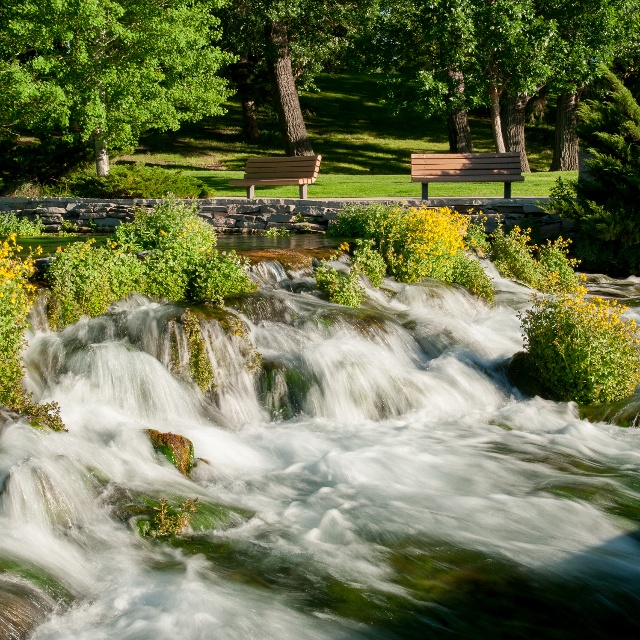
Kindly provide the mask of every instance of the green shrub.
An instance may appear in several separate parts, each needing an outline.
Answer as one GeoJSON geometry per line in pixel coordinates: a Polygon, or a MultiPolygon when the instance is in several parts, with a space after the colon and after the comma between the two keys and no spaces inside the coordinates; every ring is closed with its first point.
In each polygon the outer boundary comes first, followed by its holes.
{"type": "Polygon", "coordinates": [[[15,234],[19,237],[34,237],[44,235],[44,225],[38,216],[33,222],[25,218],[20,218],[13,212],[6,213],[0,213],[0,237],[6,237],[11,234],[15,234]]]}
{"type": "Polygon", "coordinates": [[[246,264],[234,254],[219,254],[216,249],[216,237],[214,229],[197,216],[195,205],[169,199],[151,211],[138,209],[134,221],[117,226],[114,240],[108,247],[100,248],[93,247],[93,242],[70,244],[65,251],[59,251],[47,273],[53,292],[49,315],[53,327],[60,328],[77,321],[82,315],[99,316],[115,301],[134,291],[175,301],[209,299],[221,303],[225,296],[254,290],[255,286],[248,276],[246,264]],[[144,252],[139,260],[136,252],[144,252]]]}
{"type": "Polygon", "coordinates": [[[210,197],[214,194],[204,183],[195,177],[185,174],[181,171],[138,164],[131,165],[117,165],[112,167],[108,175],[100,178],[84,173],[76,173],[62,180],[57,187],[49,189],[50,195],[69,195],[81,197],[116,198],[163,198],[170,194],[182,198],[197,198],[210,197]]]}
{"type": "Polygon", "coordinates": [[[355,205],[350,205],[341,210],[336,220],[332,222],[328,229],[327,233],[329,236],[342,238],[357,238],[370,239],[379,238],[377,231],[382,223],[395,214],[400,209],[396,206],[377,203],[365,206],[355,205]]]}
{"type": "Polygon", "coordinates": [[[254,291],[256,287],[248,274],[248,263],[233,252],[213,254],[208,260],[197,263],[191,281],[190,297],[195,300],[209,300],[221,304],[226,296],[254,291]]]}
{"type": "Polygon", "coordinates": [[[464,286],[471,282],[473,292],[489,299],[493,297],[490,280],[478,265],[472,265],[464,260],[465,240],[469,218],[445,208],[429,209],[425,207],[412,207],[406,210],[400,207],[375,204],[364,207],[353,206],[342,211],[330,229],[331,235],[356,237],[371,241],[370,248],[378,251],[386,264],[388,270],[398,281],[412,283],[431,277],[448,282],[458,282],[464,286]]]}
{"type": "Polygon", "coordinates": [[[352,264],[368,277],[371,283],[374,287],[378,287],[383,281],[386,274],[386,264],[380,253],[373,248],[373,240],[355,239],[356,248],[353,253],[352,260],[352,264]]]}
{"type": "Polygon", "coordinates": [[[104,313],[111,304],[134,291],[145,290],[145,268],[135,255],[125,253],[106,247],[94,247],[94,239],[83,243],[72,243],[63,251],[59,249],[47,272],[46,276],[52,287],[52,298],[49,310],[49,319],[53,328],[58,329],[73,323],[85,315],[93,317],[104,313]]]}
{"type": "Polygon", "coordinates": [[[134,221],[117,226],[115,233],[115,242],[123,251],[142,251],[171,249],[178,245],[195,254],[212,250],[216,244],[216,234],[214,228],[198,216],[196,202],[183,202],[172,197],[165,200],[152,209],[138,208],[134,210],[134,221]]]}
{"type": "MultiPolygon", "coordinates": [[[[359,308],[365,297],[365,291],[358,279],[359,273],[359,269],[355,267],[351,268],[348,274],[343,273],[330,266],[326,260],[315,271],[316,282],[319,289],[328,296],[331,301],[337,304],[359,308]]],[[[332,260],[336,257],[332,255],[332,260]]]]}
{"type": "Polygon", "coordinates": [[[547,297],[535,297],[533,308],[524,314],[522,320],[527,356],[539,379],[551,397],[560,400],[575,400],[581,403],[608,402],[621,399],[631,394],[640,382],[640,343],[635,322],[620,317],[625,308],[618,306],[616,302],[597,298],[585,299],[586,289],[582,288],[575,294],[561,293],[547,297]]]}
{"type": "Polygon", "coordinates": [[[485,257],[490,252],[490,244],[483,223],[473,222],[468,225],[465,237],[465,242],[468,248],[473,251],[481,257],[485,257]]]}
{"type": "Polygon", "coordinates": [[[530,243],[530,230],[522,230],[516,225],[506,235],[501,225],[489,236],[490,244],[488,255],[502,276],[516,280],[544,292],[575,291],[580,287],[580,279],[574,270],[579,261],[568,257],[569,242],[560,238],[541,247],[530,243]]]}
{"type": "Polygon", "coordinates": [[[454,260],[452,274],[452,282],[459,284],[475,295],[490,302],[494,301],[494,290],[490,279],[487,275],[478,261],[465,254],[459,254],[454,260]]]}

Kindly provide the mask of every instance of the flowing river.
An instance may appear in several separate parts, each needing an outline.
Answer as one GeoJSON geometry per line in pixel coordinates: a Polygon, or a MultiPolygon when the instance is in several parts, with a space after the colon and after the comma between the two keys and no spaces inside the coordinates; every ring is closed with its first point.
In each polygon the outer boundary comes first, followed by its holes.
{"type": "MultiPolygon", "coordinates": [[[[498,294],[492,308],[459,289],[433,281],[409,286],[387,281],[381,290],[369,290],[364,309],[352,310],[314,298],[305,273],[287,273],[278,262],[265,262],[253,268],[262,290],[230,302],[228,311],[195,308],[216,387],[205,394],[187,377],[189,353],[181,320],[184,308],[135,296],[114,305],[105,316],[82,321],[58,333],[49,331],[40,308],[33,311],[34,330],[25,354],[28,386],[38,400],[59,402],[68,433],[46,433],[17,420],[0,427],[0,608],[6,610],[0,638],[119,640],[370,638],[583,638],[639,636],[640,627],[640,429],[580,419],[577,405],[526,397],[508,382],[504,363],[523,346],[518,315],[529,303],[530,290],[500,278],[489,264],[498,294]],[[146,500],[164,498],[174,503],[198,497],[201,508],[186,534],[164,541],[140,536],[134,523],[146,500]],[[188,479],[153,450],[146,429],[182,434],[193,442],[197,465],[188,479]]],[[[640,280],[591,279],[597,292],[638,301],[640,280]]]]}

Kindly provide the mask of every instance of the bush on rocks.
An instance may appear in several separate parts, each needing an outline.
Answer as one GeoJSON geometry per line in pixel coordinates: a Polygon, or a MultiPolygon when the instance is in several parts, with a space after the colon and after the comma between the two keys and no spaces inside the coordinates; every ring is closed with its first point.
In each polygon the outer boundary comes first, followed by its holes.
{"type": "Polygon", "coordinates": [[[536,372],[541,383],[552,398],[559,400],[575,400],[581,403],[609,402],[629,396],[640,382],[640,340],[635,322],[631,319],[625,320],[621,315],[626,310],[615,302],[597,298],[586,299],[586,289],[582,288],[575,294],[560,293],[547,297],[535,296],[533,308],[525,313],[522,320],[528,364],[536,372]]]}

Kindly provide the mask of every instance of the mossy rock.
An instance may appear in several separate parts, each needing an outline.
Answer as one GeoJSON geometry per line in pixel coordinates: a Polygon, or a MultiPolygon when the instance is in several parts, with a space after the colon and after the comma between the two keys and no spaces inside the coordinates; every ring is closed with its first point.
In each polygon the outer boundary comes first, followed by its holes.
{"type": "Polygon", "coordinates": [[[45,622],[47,618],[56,608],[56,601],[33,585],[26,581],[15,577],[10,578],[0,575],[0,638],[10,640],[21,640],[30,637],[36,627],[45,622]]]}
{"type": "Polygon", "coordinates": [[[282,363],[265,362],[263,366],[263,374],[260,379],[260,390],[263,403],[270,412],[273,418],[290,419],[304,411],[304,406],[307,395],[314,382],[301,372],[282,363]]]}
{"type": "Polygon", "coordinates": [[[580,418],[588,420],[592,422],[606,422],[623,427],[640,427],[640,388],[634,394],[623,399],[615,402],[586,405],[580,405],[580,418]]]}
{"type": "MultiPolygon", "coordinates": [[[[183,495],[162,495],[158,493],[146,493],[139,491],[119,486],[112,489],[109,501],[115,504],[113,514],[116,519],[128,523],[135,530],[144,535],[146,530],[160,511],[161,501],[165,499],[171,513],[179,510],[181,505],[190,500],[195,501],[192,497],[183,495]]],[[[236,526],[248,520],[254,515],[252,511],[211,501],[199,496],[196,503],[196,509],[189,517],[189,528],[196,533],[204,533],[236,526]]]]}
{"type": "MultiPolygon", "coordinates": [[[[71,605],[75,599],[74,595],[56,578],[40,567],[32,563],[16,557],[0,556],[0,595],[5,591],[5,583],[31,585],[27,590],[31,589],[42,594],[57,604],[71,605]]],[[[6,637],[0,633],[0,638],[6,637]]],[[[3,627],[0,622],[0,629],[3,627]]]]}
{"type": "Polygon", "coordinates": [[[527,353],[522,351],[515,354],[506,364],[506,371],[510,382],[525,394],[532,396],[539,396],[543,398],[552,399],[552,396],[542,383],[538,372],[527,353]]]}
{"type": "Polygon", "coordinates": [[[177,468],[179,472],[188,477],[194,465],[194,450],[192,442],[187,438],[178,434],[174,434],[170,432],[160,432],[156,430],[150,429],[147,430],[152,444],[155,450],[163,455],[171,464],[177,468]]]}

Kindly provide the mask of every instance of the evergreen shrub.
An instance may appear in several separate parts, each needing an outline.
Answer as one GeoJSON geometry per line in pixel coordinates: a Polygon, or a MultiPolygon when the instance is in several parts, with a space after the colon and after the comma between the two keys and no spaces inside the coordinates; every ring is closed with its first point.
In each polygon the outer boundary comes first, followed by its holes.
{"type": "Polygon", "coordinates": [[[587,101],[580,107],[580,122],[578,130],[582,147],[587,153],[588,171],[576,182],[558,181],[546,209],[576,221],[579,233],[577,237],[576,252],[588,269],[605,271],[614,274],[640,273],[640,107],[630,92],[612,72],[603,69],[603,91],[600,99],[587,101]]]}

